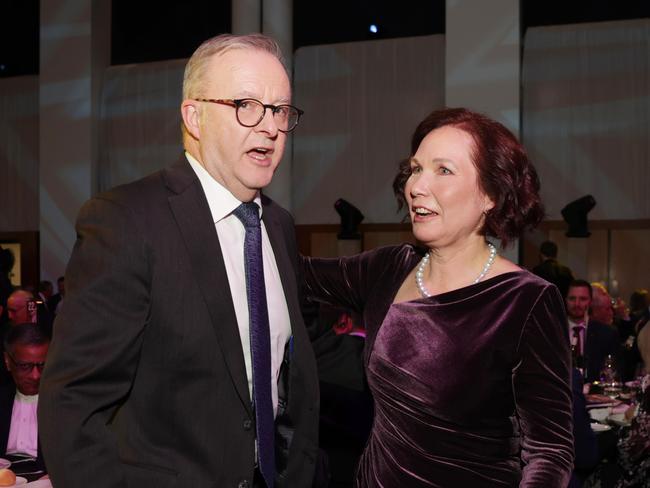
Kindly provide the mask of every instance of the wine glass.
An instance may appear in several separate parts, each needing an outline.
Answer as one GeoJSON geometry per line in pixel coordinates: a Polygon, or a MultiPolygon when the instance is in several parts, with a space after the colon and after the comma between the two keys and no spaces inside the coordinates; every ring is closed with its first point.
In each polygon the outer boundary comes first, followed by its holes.
{"type": "Polygon", "coordinates": [[[616,368],[615,360],[611,354],[608,354],[605,360],[603,368],[600,373],[600,382],[603,388],[603,393],[610,398],[615,399],[618,397],[622,390],[622,386],[618,372],[616,368]]]}

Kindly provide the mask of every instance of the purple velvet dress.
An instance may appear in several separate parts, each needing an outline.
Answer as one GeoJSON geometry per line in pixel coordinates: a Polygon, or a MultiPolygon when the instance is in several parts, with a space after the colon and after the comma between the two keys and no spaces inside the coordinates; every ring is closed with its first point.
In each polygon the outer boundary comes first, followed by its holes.
{"type": "Polygon", "coordinates": [[[365,359],[368,381],[375,401],[375,417],[372,431],[358,469],[356,482],[358,487],[527,487],[564,488],[572,470],[573,452],[569,346],[563,304],[556,288],[525,270],[503,274],[463,288],[432,297],[393,304],[394,297],[409,272],[418,264],[422,254],[411,245],[382,248],[351,257],[336,259],[304,258],[303,265],[308,294],[321,301],[349,307],[363,314],[367,333],[365,359]]]}

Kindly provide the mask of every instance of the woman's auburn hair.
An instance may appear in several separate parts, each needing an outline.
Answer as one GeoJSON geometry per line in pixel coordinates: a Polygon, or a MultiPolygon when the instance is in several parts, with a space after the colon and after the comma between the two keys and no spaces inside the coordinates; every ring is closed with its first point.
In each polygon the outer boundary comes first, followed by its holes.
{"type": "Polygon", "coordinates": [[[539,193],[540,185],[538,176],[523,147],[516,138],[506,127],[484,115],[462,108],[447,108],[433,111],[415,129],[411,141],[411,156],[399,163],[399,169],[393,183],[393,188],[400,210],[406,203],[404,192],[406,182],[411,174],[411,159],[426,136],[436,129],[449,126],[462,130],[470,135],[475,143],[471,151],[472,160],[477,170],[479,189],[493,201],[494,207],[486,212],[484,224],[481,233],[498,239],[503,247],[522,235],[524,231],[535,228],[544,217],[544,209],[539,193]]]}

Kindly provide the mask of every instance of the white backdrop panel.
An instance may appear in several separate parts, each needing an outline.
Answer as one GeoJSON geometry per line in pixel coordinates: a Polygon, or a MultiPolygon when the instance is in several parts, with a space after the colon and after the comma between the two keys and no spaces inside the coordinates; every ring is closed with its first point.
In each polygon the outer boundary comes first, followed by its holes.
{"type": "Polygon", "coordinates": [[[39,226],[39,99],[37,75],[0,79],[0,231],[9,232],[37,230],[39,226]]]}
{"type": "Polygon", "coordinates": [[[540,173],[543,195],[550,219],[561,219],[560,210],[568,203],[586,194],[592,194],[598,203],[589,215],[590,219],[650,219],[650,173],[648,167],[650,157],[650,18],[642,20],[529,28],[525,40],[523,67],[523,132],[525,144],[540,173]]]}
{"type": "Polygon", "coordinates": [[[107,70],[102,96],[102,104],[99,166],[98,173],[100,190],[105,190],[119,184],[132,181],[164,167],[176,160],[182,153],[180,104],[182,100],[182,87],[183,71],[187,60],[168,61],[130,65],[113,66],[107,70]]]}
{"type": "Polygon", "coordinates": [[[400,221],[391,187],[398,161],[409,154],[410,136],[421,119],[434,109],[444,105],[444,35],[304,47],[297,50],[294,63],[295,104],[306,111],[294,136],[292,175],[293,210],[298,224],[338,223],[339,218],[332,206],[340,196],[358,207],[365,216],[364,223],[387,223],[400,221]]]}

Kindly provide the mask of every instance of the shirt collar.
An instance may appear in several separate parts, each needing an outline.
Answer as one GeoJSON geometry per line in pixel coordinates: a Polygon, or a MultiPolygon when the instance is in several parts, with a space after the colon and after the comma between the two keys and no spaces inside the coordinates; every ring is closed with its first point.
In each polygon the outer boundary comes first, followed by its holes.
{"type": "Polygon", "coordinates": [[[19,390],[16,390],[16,396],[15,398],[18,402],[28,404],[37,403],[38,401],[38,394],[34,395],[26,395],[22,394],[19,390]]]}
{"type": "Polygon", "coordinates": [[[582,326],[586,329],[588,325],[588,319],[583,322],[575,322],[569,318],[568,320],[569,328],[570,330],[574,328],[576,326],[582,326]]]}
{"type": "MultiPolygon", "coordinates": [[[[186,151],[185,156],[199,179],[206,196],[214,222],[216,223],[228,216],[242,203],[232,193],[209,174],[202,164],[186,151]]],[[[261,219],[262,213],[262,207],[260,193],[258,191],[253,201],[258,204],[261,219]]]]}

